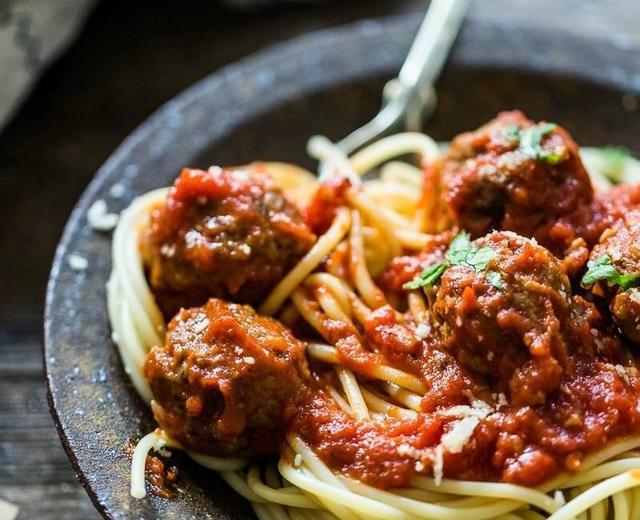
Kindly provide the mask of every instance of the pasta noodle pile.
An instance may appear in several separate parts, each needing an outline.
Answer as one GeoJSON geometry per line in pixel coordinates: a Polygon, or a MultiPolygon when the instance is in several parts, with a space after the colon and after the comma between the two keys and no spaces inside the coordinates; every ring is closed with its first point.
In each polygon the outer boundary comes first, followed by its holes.
{"type": "MultiPolygon", "coordinates": [[[[475,519],[530,520],[617,519],[640,518],[640,437],[625,439],[587,458],[577,474],[559,476],[535,489],[510,484],[443,479],[434,461],[435,476],[413,477],[410,487],[383,491],[334,473],[297,435],[289,434],[284,455],[278,461],[258,463],[239,458],[219,458],[187,452],[196,463],[215,471],[238,493],[247,499],[260,520],[367,519],[401,520],[418,518],[438,520],[475,519]]],[[[317,137],[310,140],[309,153],[333,169],[342,172],[355,188],[346,191],[347,206],[340,208],[333,222],[303,259],[284,277],[258,309],[262,314],[278,317],[285,321],[292,316],[301,315],[322,337],[327,335],[322,323],[328,318],[359,327],[384,296],[373,280],[400,251],[420,251],[430,243],[443,224],[431,217],[437,194],[434,189],[432,201],[423,199],[423,170],[396,158],[416,154],[425,166],[440,162],[440,146],[426,135],[405,132],[381,140],[348,158],[326,139],[317,137]],[[330,267],[317,269],[330,254],[349,250],[350,286],[330,267]],[[378,169],[378,176],[370,180],[368,174],[378,169]]],[[[141,369],[147,350],[163,342],[166,325],[147,283],[139,249],[140,237],[148,224],[149,212],[166,198],[167,187],[139,196],[121,216],[113,241],[113,268],[108,284],[108,310],[116,342],[126,371],[144,402],[150,403],[153,397],[141,369]]],[[[335,347],[328,342],[308,342],[307,356],[332,366],[340,384],[327,390],[343,411],[356,419],[375,419],[379,417],[415,418],[419,412],[425,385],[416,377],[391,366],[377,365],[366,380],[342,365],[335,347]]],[[[279,163],[265,164],[276,184],[295,202],[306,202],[317,186],[318,179],[302,169],[279,163]]],[[[145,495],[145,462],[148,452],[165,448],[182,449],[181,445],[158,430],[143,437],[135,449],[132,465],[131,494],[139,499],[145,495]]],[[[424,296],[412,290],[403,304],[419,324],[428,310],[424,296]]]]}

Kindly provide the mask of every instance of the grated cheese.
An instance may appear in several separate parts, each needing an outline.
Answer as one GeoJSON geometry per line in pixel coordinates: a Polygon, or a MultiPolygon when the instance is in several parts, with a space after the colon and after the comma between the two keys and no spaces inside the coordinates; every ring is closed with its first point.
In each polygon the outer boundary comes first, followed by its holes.
{"type": "Polygon", "coordinates": [[[566,500],[564,495],[562,491],[558,489],[558,490],[555,491],[554,496],[554,501],[560,505],[562,505],[561,506],[566,504],[566,500]]]}
{"type": "Polygon", "coordinates": [[[470,416],[472,417],[466,417],[454,423],[452,429],[442,436],[441,445],[448,453],[460,453],[471,437],[480,420],[476,417],[470,416]]]}
{"type": "Polygon", "coordinates": [[[71,253],[68,257],[68,263],[71,268],[76,271],[83,271],[87,269],[88,263],[87,259],[75,253],[71,253]]]}
{"type": "Polygon", "coordinates": [[[482,412],[487,414],[487,415],[493,412],[494,411],[492,407],[487,403],[486,402],[479,399],[474,399],[471,404],[472,407],[477,411],[482,411],[482,412]]]}
{"type": "Polygon", "coordinates": [[[401,444],[401,445],[397,447],[397,452],[400,456],[404,456],[408,454],[411,450],[411,446],[407,444],[401,444]]]}
{"type": "Polygon", "coordinates": [[[420,339],[424,339],[428,337],[431,331],[431,327],[426,323],[419,323],[415,330],[415,333],[420,339]]]}
{"type": "Polygon", "coordinates": [[[209,325],[209,320],[206,318],[202,319],[202,320],[195,324],[193,328],[194,332],[199,333],[203,332],[209,325]]]}
{"type": "Polygon", "coordinates": [[[443,468],[444,464],[443,457],[443,445],[439,445],[434,449],[433,466],[433,471],[435,483],[438,487],[441,483],[443,478],[443,468]]]}
{"type": "Polygon", "coordinates": [[[445,416],[462,417],[475,417],[481,419],[486,417],[493,412],[493,409],[484,403],[486,407],[462,405],[459,405],[448,408],[448,409],[439,411],[440,414],[445,416]]]}
{"type": "Polygon", "coordinates": [[[90,207],[87,212],[87,221],[92,228],[99,231],[110,231],[114,229],[118,221],[118,215],[114,213],[109,213],[107,207],[106,202],[101,199],[97,199],[90,207]]]}
{"type": "Polygon", "coordinates": [[[170,258],[174,256],[176,249],[176,248],[175,244],[163,244],[160,249],[160,253],[165,257],[170,258]]]}
{"type": "Polygon", "coordinates": [[[630,383],[630,379],[625,367],[617,363],[614,367],[619,376],[623,379],[623,380],[628,386],[630,383]]]}

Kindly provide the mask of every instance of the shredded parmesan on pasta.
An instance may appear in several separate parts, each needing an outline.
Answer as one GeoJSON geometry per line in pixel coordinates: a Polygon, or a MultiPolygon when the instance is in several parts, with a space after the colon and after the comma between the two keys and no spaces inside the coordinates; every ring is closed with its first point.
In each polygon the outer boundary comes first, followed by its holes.
{"type": "Polygon", "coordinates": [[[442,446],[448,453],[460,453],[470,439],[476,427],[480,422],[477,416],[469,416],[453,423],[452,429],[443,435],[441,441],[442,446]]]}

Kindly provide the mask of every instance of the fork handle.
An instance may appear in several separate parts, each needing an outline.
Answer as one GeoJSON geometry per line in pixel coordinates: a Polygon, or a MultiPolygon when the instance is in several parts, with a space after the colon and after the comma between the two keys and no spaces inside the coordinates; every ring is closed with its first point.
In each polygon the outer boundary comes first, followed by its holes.
{"type": "MultiPolygon", "coordinates": [[[[432,0],[425,16],[398,76],[387,83],[383,95],[383,107],[373,119],[341,140],[338,145],[344,153],[350,154],[365,145],[379,138],[403,121],[409,130],[419,130],[421,121],[426,111],[430,113],[435,107],[435,92],[432,87],[446,60],[447,56],[469,8],[471,0],[432,0]]],[[[320,172],[326,172],[326,165],[320,165],[320,172]]]]}
{"type": "Polygon", "coordinates": [[[438,77],[443,67],[455,39],[463,22],[472,0],[432,0],[425,17],[418,31],[398,76],[399,83],[406,89],[419,88],[423,86],[432,86],[438,77]]]}

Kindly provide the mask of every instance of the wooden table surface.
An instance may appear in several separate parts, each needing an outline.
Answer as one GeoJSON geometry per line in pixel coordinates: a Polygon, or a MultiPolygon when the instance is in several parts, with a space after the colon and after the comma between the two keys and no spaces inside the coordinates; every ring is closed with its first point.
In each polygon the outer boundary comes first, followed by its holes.
{"type": "MultiPolygon", "coordinates": [[[[101,2],[73,47],[47,72],[14,121],[0,136],[0,497],[20,506],[19,519],[64,520],[94,519],[99,517],[76,479],[62,449],[48,411],[41,356],[41,320],[45,285],[54,248],[72,206],[99,166],[130,131],[159,106],[186,87],[217,68],[255,50],[303,32],[368,17],[421,9],[427,4],[420,0],[363,0],[281,7],[255,13],[234,13],[210,1],[147,0],[143,1],[112,0],[101,2]]],[[[610,33],[614,27],[622,45],[625,38],[639,39],[640,2],[622,0],[611,2],[587,0],[522,2],[516,6],[507,0],[476,2],[477,15],[508,20],[535,16],[550,30],[560,27],[587,34],[610,33]]]]}

